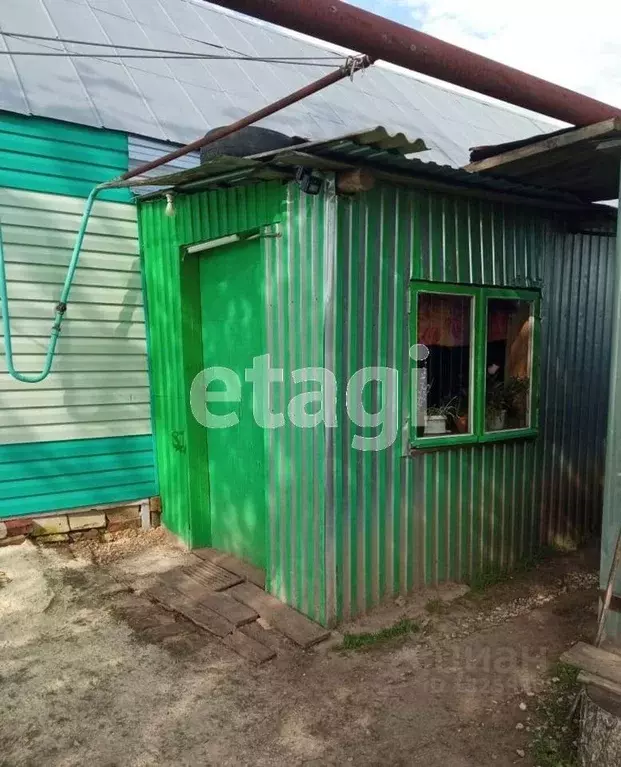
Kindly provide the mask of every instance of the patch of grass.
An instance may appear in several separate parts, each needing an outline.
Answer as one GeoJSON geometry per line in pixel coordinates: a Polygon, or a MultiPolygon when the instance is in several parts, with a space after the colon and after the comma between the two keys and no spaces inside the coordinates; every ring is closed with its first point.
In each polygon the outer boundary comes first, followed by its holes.
{"type": "Polygon", "coordinates": [[[376,632],[366,633],[345,633],[341,647],[338,649],[347,650],[364,650],[419,631],[419,627],[413,620],[406,618],[402,618],[390,627],[384,628],[376,632]]]}
{"type": "Polygon", "coordinates": [[[574,699],[580,688],[577,677],[579,672],[578,668],[558,662],[550,672],[550,678],[559,680],[552,684],[549,690],[542,698],[535,712],[536,727],[535,736],[531,745],[531,751],[534,762],[540,767],[578,767],[576,743],[579,733],[579,717],[575,715],[571,724],[568,719],[574,699]]]}
{"type": "Polygon", "coordinates": [[[536,553],[517,562],[512,569],[493,567],[487,568],[475,574],[468,583],[472,595],[479,595],[490,588],[507,582],[519,575],[529,571],[535,568],[545,560],[554,556],[559,551],[546,547],[541,549],[536,553]]]}

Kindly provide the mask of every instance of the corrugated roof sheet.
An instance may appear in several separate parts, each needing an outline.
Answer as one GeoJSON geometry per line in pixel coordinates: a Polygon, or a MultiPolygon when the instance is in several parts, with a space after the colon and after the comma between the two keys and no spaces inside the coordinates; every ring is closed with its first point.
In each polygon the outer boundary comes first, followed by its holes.
{"type": "MultiPolygon", "coordinates": [[[[65,50],[98,53],[98,58],[58,58],[10,55],[0,55],[0,109],[122,131],[160,140],[187,144],[212,127],[227,123],[310,82],[328,71],[325,67],[307,67],[246,61],[207,61],[156,59],[106,59],[111,49],[56,42],[39,42],[0,35],[0,48],[11,51],[65,50]]],[[[352,81],[343,81],[261,123],[289,134],[321,139],[354,130],[380,116],[389,130],[423,137],[430,148],[424,158],[457,167],[467,163],[469,146],[505,142],[547,132],[556,127],[549,121],[382,66],[378,64],[352,81]]],[[[334,53],[334,47],[301,39],[290,33],[195,0],[1,0],[0,5],[0,30],[5,33],[24,33],[118,45],[130,45],[179,51],[213,53],[206,42],[254,56],[324,56],[334,53]]]]}
{"type": "MultiPolygon", "coordinates": [[[[530,201],[546,201],[583,209],[589,207],[575,195],[561,191],[524,184],[519,182],[471,172],[445,165],[420,161],[413,153],[425,154],[425,142],[421,139],[411,140],[403,134],[392,135],[382,126],[326,140],[316,141],[248,157],[217,156],[196,167],[173,173],[163,173],[156,177],[149,176],[132,180],[132,184],[152,184],[156,179],[160,187],[175,187],[177,191],[190,192],[216,186],[228,186],[255,181],[265,181],[279,178],[291,179],[300,166],[328,172],[363,166],[371,168],[381,179],[418,184],[425,183],[447,185],[464,189],[486,191],[523,198],[530,201]]],[[[605,208],[599,208],[606,214],[615,212],[605,208]]]]}

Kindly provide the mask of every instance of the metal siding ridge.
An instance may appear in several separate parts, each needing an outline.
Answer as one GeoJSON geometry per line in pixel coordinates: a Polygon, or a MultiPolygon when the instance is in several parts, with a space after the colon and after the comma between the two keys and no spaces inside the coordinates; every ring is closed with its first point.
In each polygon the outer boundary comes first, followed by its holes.
{"type": "MultiPolygon", "coordinates": [[[[338,502],[338,513],[335,487],[339,480],[341,470],[337,468],[338,455],[335,448],[336,428],[327,428],[324,424],[323,435],[324,441],[325,491],[323,498],[323,532],[324,568],[323,587],[325,595],[324,615],[328,625],[335,623],[340,616],[339,592],[342,587],[338,582],[343,578],[337,563],[339,558],[338,553],[343,527],[342,514],[342,503],[338,502]]],[[[337,301],[336,268],[338,256],[337,244],[338,208],[338,200],[333,179],[331,179],[323,199],[323,226],[324,242],[318,258],[323,255],[321,289],[323,324],[323,345],[320,349],[326,370],[332,372],[338,382],[336,353],[337,343],[337,319],[336,307],[337,301]]],[[[321,549],[319,544],[316,549],[316,556],[321,557],[321,549]]],[[[320,560],[315,566],[321,567],[320,560]]]]}

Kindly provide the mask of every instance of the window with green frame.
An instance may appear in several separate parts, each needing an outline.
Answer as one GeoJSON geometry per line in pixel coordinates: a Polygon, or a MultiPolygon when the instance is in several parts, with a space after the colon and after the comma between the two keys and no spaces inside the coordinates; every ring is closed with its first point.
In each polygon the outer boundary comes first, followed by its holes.
{"type": "Polygon", "coordinates": [[[540,296],[539,291],[529,290],[432,283],[417,281],[411,284],[412,296],[410,322],[412,355],[415,359],[412,379],[411,418],[411,441],[414,447],[434,447],[530,437],[537,435],[539,384],[539,319],[540,296]]]}

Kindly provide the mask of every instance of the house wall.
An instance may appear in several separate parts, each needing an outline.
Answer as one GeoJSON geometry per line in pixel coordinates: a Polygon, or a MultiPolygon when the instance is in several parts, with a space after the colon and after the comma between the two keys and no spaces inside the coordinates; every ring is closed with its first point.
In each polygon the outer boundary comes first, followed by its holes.
{"type": "MultiPolygon", "coordinates": [[[[341,412],[341,427],[333,434],[334,472],[329,478],[326,525],[335,531],[333,550],[336,576],[328,597],[332,619],[344,619],[366,610],[386,596],[425,584],[466,579],[483,570],[508,568],[541,545],[580,539],[598,528],[600,519],[612,307],[610,301],[614,238],[566,234],[560,217],[520,206],[436,193],[382,187],[349,200],[339,200],[337,279],[335,309],[334,363],[342,382],[363,366],[386,364],[401,370],[401,391],[406,391],[410,367],[407,293],[410,279],[498,286],[542,287],[541,410],[540,437],[536,440],[461,447],[407,457],[400,437],[388,450],[364,453],[351,449],[352,436],[361,431],[341,412]]],[[[407,438],[408,398],[402,397],[401,438],[407,438]]]]}
{"type": "MultiPolygon", "coordinates": [[[[50,377],[38,384],[22,384],[9,376],[3,359],[0,371],[0,517],[46,512],[93,504],[124,502],[156,494],[156,484],[150,418],[147,356],[135,209],[126,191],[113,191],[94,205],[50,377]]],[[[127,169],[127,139],[122,135],[37,119],[0,114],[0,213],[8,282],[14,361],[19,372],[34,373],[42,369],[53,317],[75,240],[86,196],[94,185],[127,169]]],[[[4,337],[0,337],[0,353],[4,356],[4,337]]]]}

